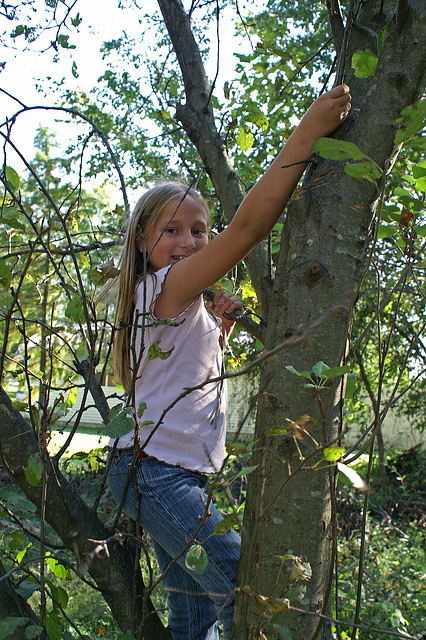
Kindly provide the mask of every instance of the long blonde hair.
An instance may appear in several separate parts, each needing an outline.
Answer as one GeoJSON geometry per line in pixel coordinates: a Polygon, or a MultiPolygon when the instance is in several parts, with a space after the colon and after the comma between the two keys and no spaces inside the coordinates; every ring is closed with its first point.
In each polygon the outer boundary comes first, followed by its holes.
{"type": "Polygon", "coordinates": [[[114,371],[127,393],[131,390],[133,377],[131,366],[130,354],[134,316],[134,295],[137,284],[150,272],[149,257],[144,252],[138,249],[137,242],[140,238],[144,239],[153,227],[167,204],[176,198],[182,201],[184,197],[188,195],[198,200],[206,212],[207,220],[210,224],[210,213],[206,202],[195,190],[182,183],[164,182],[156,185],[148,190],[140,197],[128,222],[123,242],[123,248],[119,262],[118,293],[115,315],[115,326],[113,346],[113,355],[114,371]]]}

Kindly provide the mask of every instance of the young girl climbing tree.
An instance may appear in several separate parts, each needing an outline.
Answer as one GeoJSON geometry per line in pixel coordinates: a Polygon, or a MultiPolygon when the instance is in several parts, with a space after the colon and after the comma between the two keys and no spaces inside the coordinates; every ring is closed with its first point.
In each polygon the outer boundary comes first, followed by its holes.
{"type": "Polygon", "coordinates": [[[222,292],[216,293],[213,301],[204,304],[202,292],[229,272],[271,231],[291,196],[318,139],[331,134],[348,114],[351,98],[348,86],[342,85],[324,94],[313,103],[273,163],[246,196],[229,226],[209,243],[210,216],[206,203],[195,191],[183,185],[171,183],[160,184],[147,191],[139,200],[129,222],[121,258],[114,344],[114,362],[116,373],[129,395],[129,402],[138,417],[136,428],[111,444],[110,488],[115,498],[129,516],[138,520],[151,538],[168,593],[169,625],[174,640],[214,640],[218,638],[217,619],[222,620],[225,637],[230,638],[239,554],[239,535],[232,530],[224,535],[214,535],[214,528],[222,519],[220,512],[209,502],[205,487],[207,475],[218,471],[224,461],[225,441],[226,387],[221,379],[223,343],[233,326],[228,314],[242,305],[237,298],[222,292]],[[201,541],[209,559],[206,570],[200,575],[186,565],[183,552],[194,539],[201,541]]]}

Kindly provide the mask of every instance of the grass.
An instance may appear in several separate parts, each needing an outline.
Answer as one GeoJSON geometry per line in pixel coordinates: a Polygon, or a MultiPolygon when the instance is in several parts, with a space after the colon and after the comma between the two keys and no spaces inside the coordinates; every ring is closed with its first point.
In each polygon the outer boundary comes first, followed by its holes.
{"type": "MultiPolygon", "coordinates": [[[[365,554],[362,587],[362,598],[359,620],[364,625],[419,637],[426,632],[426,494],[424,480],[426,472],[426,453],[415,448],[405,452],[392,452],[388,454],[386,467],[388,479],[386,486],[382,487],[378,474],[373,473],[371,485],[373,492],[369,499],[367,510],[365,554]]],[[[338,541],[339,571],[339,591],[338,606],[334,603],[334,615],[343,620],[353,621],[357,595],[360,550],[361,546],[362,498],[349,489],[342,489],[338,499],[340,533],[338,541]]],[[[375,640],[392,636],[359,630],[355,636],[357,640],[375,640]]],[[[344,640],[352,636],[348,628],[341,627],[341,636],[336,632],[334,638],[344,640]]]]}

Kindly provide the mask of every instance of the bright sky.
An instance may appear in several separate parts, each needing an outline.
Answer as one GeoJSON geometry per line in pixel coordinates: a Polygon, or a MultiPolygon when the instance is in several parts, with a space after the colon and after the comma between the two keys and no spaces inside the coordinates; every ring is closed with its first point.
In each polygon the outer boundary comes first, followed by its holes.
{"type": "MultiPolygon", "coordinates": [[[[28,106],[52,105],[55,95],[52,100],[35,90],[39,79],[51,77],[59,80],[66,75],[68,87],[79,87],[88,92],[96,83],[104,68],[99,51],[101,44],[105,41],[119,37],[124,28],[131,35],[139,36],[138,13],[134,10],[121,11],[117,8],[118,0],[90,0],[75,7],[83,15],[83,23],[79,26],[80,35],[70,34],[70,43],[76,42],[77,48],[71,52],[77,66],[79,76],[76,80],[71,75],[72,56],[62,48],[59,62],[54,63],[52,50],[42,54],[28,52],[20,53],[2,49],[0,60],[8,60],[5,70],[0,73],[0,86],[28,106]]],[[[39,123],[59,131],[59,138],[63,140],[67,132],[61,132],[55,122],[55,114],[39,111],[32,111],[21,116],[14,127],[12,139],[28,160],[33,158],[33,139],[39,123]]],[[[218,86],[222,86],[226,79],[232,79],[235,60],[232,56],[234,48],[242,46],[235,44],[233,27],[231,19],[231,9],[220,19],[220,43],[221,59],[218,86]]],[[[0,93],[0,123],[2,124],[20,108],[18,103],[0,93]]],[[[212,44],[212,54],[209,62],[206,66],[209,77],[213,79],[216,72],[215,29],[211,29],[210,36],[212,44]]],[[[142,5],[144,11],[152,13],[159,8],[155,0],[144,0],[142,5]]],[[[13,165],[19,172],[22,164],[8,155],[8,163],[13,165]]],[[[0,30],[10,29],[10,24],[3,19],[0,30]]],[[[47,42],[53,38],[49,34],[47,42]]],[[[36,0],[43,6],[42,0],[36,0]]]]}

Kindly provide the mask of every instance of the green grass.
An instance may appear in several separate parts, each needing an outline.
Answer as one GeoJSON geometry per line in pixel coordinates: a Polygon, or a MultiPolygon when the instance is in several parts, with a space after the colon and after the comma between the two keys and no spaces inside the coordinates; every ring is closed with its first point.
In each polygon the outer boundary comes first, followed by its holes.
{"type": "MultiPolygon", "coordinates": [[[[426,494],[424,480],[426,472],[426,453],[414,449],[407,452],[393,452],[388,454],[386,466],[388,478],[386,486],[382,488],[375,466],[371,483],[373,492],[369,499],[367,511],[365,554],[362,587],[362,596],[359,620],[364,625],[420,637],[426,630],[426,494]]],[[[357,593],[361,539],[362,497],[351,490],[343,489],[339,497],[340,533],[338,541],[339,593],[337,615],[339,619],[353,622],[357,593]]],[[[355,637],[360,640],[375,640],[392,636],[359,630],[355,637]]],[[[350,629],[342,627],[341,640],[351,637],[350,629]]],[[[336,616],[336,602],[332,614],[336,616]]]]}

